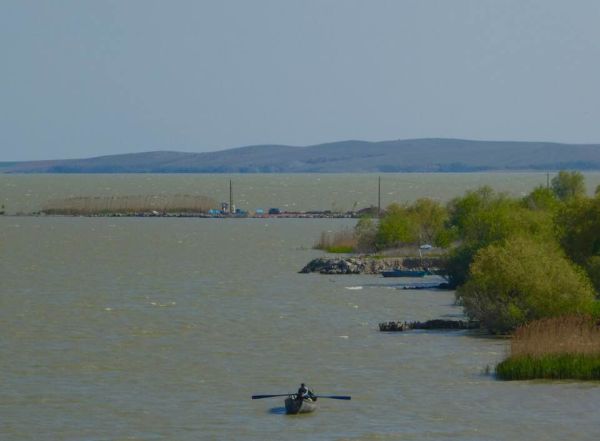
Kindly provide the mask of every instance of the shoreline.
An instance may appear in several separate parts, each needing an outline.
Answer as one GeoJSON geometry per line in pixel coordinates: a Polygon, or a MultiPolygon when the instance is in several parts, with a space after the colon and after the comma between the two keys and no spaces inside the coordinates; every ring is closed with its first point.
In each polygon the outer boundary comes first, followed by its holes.
{"type": "Polygon", "coordinates": [[[30,217],[41,218],[46,217],[57,218],[75,218],[79,217],[92,218],[187,218],[210,219],[359,219],[362,215],[344,213],[338,214],[334,214],[310,212],[291,212],[272,215],[214,215],[199,213],[161,213],[157,214],[149,213],[130,213],[90,214],[57,214],[35,213],[24,213],[0,214],[0,217],[30,217]]]}

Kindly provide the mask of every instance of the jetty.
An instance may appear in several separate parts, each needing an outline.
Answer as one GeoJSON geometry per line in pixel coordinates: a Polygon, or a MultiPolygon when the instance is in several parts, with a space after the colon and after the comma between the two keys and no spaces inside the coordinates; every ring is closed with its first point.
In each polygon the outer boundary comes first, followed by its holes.
{"type": "MultiPolygon", "coordinates": [[[[379,274],[383,271],[391,270],[397,268],[415,269],[425,266],[434,274],[440,273],[440,269],[444,267],[444,257],[429,257],[425,258],[415,257],[380,257],[364,255],[354,257],[332,258],[325,257],[313,259],[298,272],[303,273],[338,274],[379,274]]],[[[439,285],[439,282],[435,282],[434,285],[439,285]]],[[[413,285],[418,285],[416,281],[413,285]]]]}
{"type": "Polygon", "coordinates": [[[475,321],[453,320],[434,319],[429,321],[421,322],[392,321],[379,323],[379,330],[382,332],[401,332],[413,330],[459,330],[480,329],[480,323],[475,321]]]}

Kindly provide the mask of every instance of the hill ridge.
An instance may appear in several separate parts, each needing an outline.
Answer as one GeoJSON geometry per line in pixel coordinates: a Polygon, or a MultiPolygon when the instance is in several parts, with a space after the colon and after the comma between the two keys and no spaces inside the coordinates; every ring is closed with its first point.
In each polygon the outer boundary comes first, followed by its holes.
{"type": "Polygon", "coordinates": [[[347,140],[304,146],[292,146],[280,144],[258,144],[208,152],[180,152],[172,150],[156,150],[138,153],[126,153],[79,159],[28,161],[0,163],[0,172],[5,173],[270,173],[277,172],[282,173],[421,172],[457,172],[519,170],[554,170],[566,168],[581,170],[600,170],[600,144],[571,144],[552,142],[518,141],[488,141],[448,138],[417,138],[379,141],[347,140]]]}

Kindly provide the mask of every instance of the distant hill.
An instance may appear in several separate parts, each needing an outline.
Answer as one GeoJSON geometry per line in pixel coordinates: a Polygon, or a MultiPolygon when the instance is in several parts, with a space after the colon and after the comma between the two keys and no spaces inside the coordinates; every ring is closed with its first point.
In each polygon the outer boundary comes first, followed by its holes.
{"type": "Polygon", "coordinates": [[[165,151],[105,156],[86,159],[0,163],[0,172],[7,173],[276,173],[396,172],[460,172],[514,170],[555,170],[559,169],[600,170],[600,144],[565,144],[541,142],[483,141],[452,139],[414,139],[377,142],[347,141],[300,147],[280,145],[257,145],[205,153],[188,153],[165,151]]]}

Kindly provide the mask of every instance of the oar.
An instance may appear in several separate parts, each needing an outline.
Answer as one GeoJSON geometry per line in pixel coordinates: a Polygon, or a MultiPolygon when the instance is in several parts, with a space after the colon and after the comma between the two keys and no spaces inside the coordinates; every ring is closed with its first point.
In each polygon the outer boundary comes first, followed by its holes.
{"type": "Polygon", "coordinates": [[[271,395],[254,395],[250,398],[255,399],[261,399],[265,398],[278,397],[294,395],[295,394],[273,394],[271,395]]]}
{"type": "MultiPolygon", "coordinates": [[[[296,395],[294,394],[272,394],[270,395],[254,395],[250,398],[255,399],[259,399],[277,397],[287,396],[296,395]]],[[[351,400],[351,396],[329,396],[317,395],[316,398],[325,398],[343,400],[351,400]]]]}

